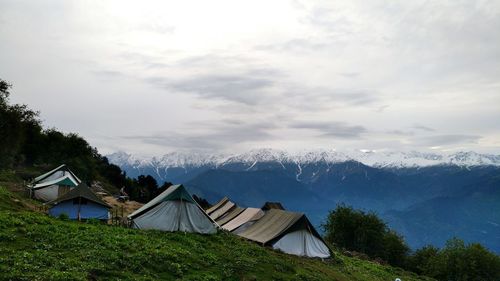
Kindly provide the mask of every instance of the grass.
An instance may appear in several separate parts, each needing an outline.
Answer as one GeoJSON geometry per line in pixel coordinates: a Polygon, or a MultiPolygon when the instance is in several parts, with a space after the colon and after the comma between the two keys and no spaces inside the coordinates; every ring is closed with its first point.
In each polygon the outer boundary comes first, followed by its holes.
{"type": "Polygon", "coordinates": [[[23,211],[18,197],[0,186],[0,280],[245,280],[393,280],[398,277],[405,281],[420,280],[431,280],[394,268],[337,254],[334,259],[327,261],[297,257],[277,252],[244,240],[234,235],[222,232],[215,235],[204,235],[137,230],[113,226],[65,221],[49,217],[42,213],[23,211]]]}

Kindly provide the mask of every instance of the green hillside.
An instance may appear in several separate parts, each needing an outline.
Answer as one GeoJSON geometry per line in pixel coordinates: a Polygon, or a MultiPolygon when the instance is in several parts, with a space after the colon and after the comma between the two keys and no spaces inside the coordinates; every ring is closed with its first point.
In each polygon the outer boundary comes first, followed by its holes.
{"type": "Polygon", "coordinates": [[[51,218],[42,213],[26,211],[25,207],[31,204],[20,196],[9,191],[4,187],[0,187],[0,273],[0,280],[393,280],[397,277],[407,280],[431,280],[394,268],[337,254],[335,259],[328,261],[295,257],[264,248],[227,233],[208,236],[195,234],[171,233],[138,230],[112,226],[67,221],[51,218]]]}

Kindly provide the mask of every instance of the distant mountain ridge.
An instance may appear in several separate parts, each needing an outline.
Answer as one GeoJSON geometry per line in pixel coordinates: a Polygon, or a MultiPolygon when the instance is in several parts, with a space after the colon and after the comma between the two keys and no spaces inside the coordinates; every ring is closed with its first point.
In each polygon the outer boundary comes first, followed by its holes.
{"type": "Polygon", "coordinates": [[[191,153],[170,153],[160,157],[142,158],[123,153],[117,153],[107,156],[110,162],[119,165],[131,178],[148,173],[160,182],[184,183],[188,190],[214,203],[225,195],[240,205],[258,207],[266,201],[281,201],[287,209],[304,212],[317,227],[323,222],[329,210],[342,203],[361,209],[378,213],[394,229],[404,235],[410,245],[415,248],[428,244],[442,246],[447,239],[456,236],[471,242],[478,241],[500,254],[500,156],[467,152],[446,154],[411,152],[391,152],[318,150],[295,153],[269,149],[261,149],[233,155],[214,155],[191,153]]]}
{"type": "Polygon", "coordinates": [[[299,171],[301,165],[320,162],[331,163],[337,163],[349,161],[356,161],[368,166],[379,168],[414,168],[441,165],[453,165],[466,167],[477,166],[500,166],[500,155],[482,154],[474,152],[438,153],[426,153],[414,151],[407,152],[393,151],[383,151],[353,150],[349,151],[325,150],[308,150],[293,153],[281,150],[271,149],[257,149],[239,154],[213,154],[172,152],[159,157],[140,157],[122,152],[118,152],[107,155],[109,161],[117,165],[138,169],[152,168],[158,170],[157,174],[162,178],[160,170],[171,168],[193,168],[205,166],[217,168],[237,163],[246,165],[250,168],[257,163],[267,163],[272,162],[280,164],[296,164],[299,171]]]}

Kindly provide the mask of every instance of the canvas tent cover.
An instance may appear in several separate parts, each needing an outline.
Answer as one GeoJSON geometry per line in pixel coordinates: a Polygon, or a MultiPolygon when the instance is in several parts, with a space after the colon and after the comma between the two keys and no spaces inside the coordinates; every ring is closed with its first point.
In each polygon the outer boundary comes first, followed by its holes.
{"type": "Polygon", "coordinates": [[[79,178],[64,164],[42,175],[35,178],[27,187],[32,191],[35,198],[48,202],[56,199],[70,190],[81,182],[79,178]]]}
{"type": "Polygon", "coordinates": [[[62,214],[66,214],[71,219],[96,219],[105,220],[109,219],[109,210],[111,207],[94,194],[86,184],[80,183],[79,185],[61,196],[55,200],[47,203],[53,205],[49,210],[49,215],[56,217],[62,214]]]}
{"type": "Polygon", "coordinates": [[[210,217],[214,220],[216,220],[220,218],[228,212],[232,210],[236,205],[232,202],[230,201],[226,201],[226,203],[221,206],[210,214],[210,217]]]}
{"type": "Polygon", "coordinates": [[[108,208],[112,208],[111,206],[106,203],[101,199],[93,192],[90,189],[85,183],[80,183],[79,185],[66,193],[59,197],[55,200],[48,203],[54,205],[59,203],[62,202],[79,198],[84,198],[90,201],[108,208]]]}
{"type": "Polygon", "coordinates": [[[227,230],[232,232],[233,231],[245,224],[249,222],[257,220],[262,217],[264,213],[261,209],[257,208],[246,208],[243,212],[230,221],[223,225],[223,229],[227,230]]]}
{"type": "Polygon", "coordinates": [[[35,178],[33,182],[33,188],[37,189],[46,186],[57,184],[62,181],[66,179],[68,180],[65,185],[72,185],[69,183],[74,183],[74,186],[78,185],[81,181],[64,163],[58,167],[46,173],[35,178]]]}
{"type": "Polygon", "coordinates": [[[215,223],[201,208],[182,185],[176,185],[170,187],[152,200],[128,216],[132,221],[133,227],[143,229],[156,229],[166,231],[178,231],[202,233],[208,234],[216,232],[216,228],[215,223]]]}
{"type": "Polygon", "coordinates": [[[245,209],[237,206],[234,208],[229,212],[215,221],[221,226],[232,220],[237,216],[242,213],[245,209]]]}
{"type": "Polygon", "coordinates": [[[272,209],[274,209],[285,210],[285,209],[281,203],[279,202],[266,202],[261,209],[265,211],[272,209]]]}
{"type": "Polygon", "coordinates": [[[266,245],[270,245],[287,253],[305,256],[316,257],[330,257],[330,251],[326,244],[305,216],[304,214],[291,212],[275,209],[271,209],[261,218],[252,225],[238,235],[247,239],[266,245]]]}
{"type": "Polygon", "coordinates": [[[214,205],[206,210],[206,213],[209,215],[216,210],[226,203],[226,202],[230,200],[226,197],[225,197],[222,199],[214,205]]]}

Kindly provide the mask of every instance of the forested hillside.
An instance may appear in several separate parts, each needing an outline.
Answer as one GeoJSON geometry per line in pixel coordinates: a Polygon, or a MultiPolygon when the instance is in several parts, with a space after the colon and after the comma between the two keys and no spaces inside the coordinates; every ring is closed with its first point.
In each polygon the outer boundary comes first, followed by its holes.
{"type": "Polygon", "coordinates": [[[63,133],[55,129],[46,129],[39,118],[39,113],[31,109],[26,105],[14,104],[9,104],[9,97],[11,93],[12,85],[0,78],[0,131],[1,135],[0,142],[0,166],[2,170],[12,170],[18,172],[24,180],[28,180],[63,163],[68,165],[81,179],[89,184],[98,180],[110,193],[116,193],[122,186],[135,199],[142,202],[147,202],[170,184],[163,184],[160,188],[154,179],[149,176],[143,176],[136,179],[131,179],[116,165],[112,164],[84,139],[75,133],[63,133]]]}

